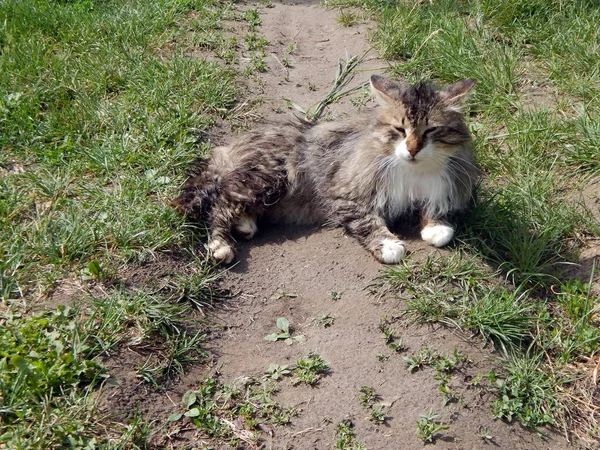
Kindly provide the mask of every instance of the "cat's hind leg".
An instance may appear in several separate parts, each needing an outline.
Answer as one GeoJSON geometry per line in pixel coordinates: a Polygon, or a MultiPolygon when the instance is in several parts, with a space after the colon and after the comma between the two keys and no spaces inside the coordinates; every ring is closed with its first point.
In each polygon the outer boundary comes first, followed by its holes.
{"type": "Polygon", "coordinates": [[[232,262],[235,255],[235,246],[236,242],[232,234],[232,229],[235,225],[239,217],[241,217],[243,209],[240,203],[233,203],[222,197],[215,203],[211,214],[210,227],[210,235],[207,246],[211,257],[217,262],[227,264],[232,262]]]}
{"type": "Polygon", "coordinates": [[[257,224],[255,218],[249,215],[242,215],[235,220],[234,228],[237,233],[246,239],[252,239],[255,235],[258,230],[257,224]]]}
{"type": "Polygon", "coordinates": [[[235,255],[233,242],[228,241],[221,238],[217,238],[213,236],[209,241],[207,245],[211,256],[215,261],[226,264],[230,264],[232,262],[235,255]]]}
{"type": "Polygon", "coordinates": [[[235,255],[235,240],[231,232],[236,232],[248,239],[252,238],[257,231],[256,218],[263,213],[267,205],[273,205],[286,194],[285,171],[241,167],[224,177],[220,190],[220,194],[211,212],[210,227],[211,233],[208,246],[212,256],[216,261],[228,264],[232,262],[235,255]]]}
{"type": "Polygon", "coordinates": [[[211,232],[207,246],[211,256],[216,262],[228,264],[232,262],[235,254],[235,241],[231,234],[231,227],[233,223],[234,217],[231,212],[219,205],[215,205],[212,216],[211,225],[211,232]]]}

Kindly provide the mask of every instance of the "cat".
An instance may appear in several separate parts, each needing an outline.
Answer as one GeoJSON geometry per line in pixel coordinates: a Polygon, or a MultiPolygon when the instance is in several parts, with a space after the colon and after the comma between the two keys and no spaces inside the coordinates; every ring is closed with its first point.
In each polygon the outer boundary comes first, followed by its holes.
{"type": "Polygon", "coordinates": [[[454,238],[455,229],[448,217],[469,206],[479,174],[472,150],[472,139],[460,107],[464,99],[476,83],[475,79],[461,80],[442,90],[428,81],[412,85],[404,81],[395,82],[373,74],[370,78],[371,91],[381,107],[375,112],[345,121],[314,123],[298,118],[245,133],[228,146],[214,148],[209,160],[202,163],[199,172],[189,178],[174,203],[178,210],[193,219],[208,223],[210,233],[207,248],[215,261],[230,264],[234,258],[235,245],[234,232],[248,240],[256,234],[258,218],[295,223],[316,223],[333,222],[342,226],[382,263],[395,265],[406,255],[406,246],[387,226],[404,214],[416,210],[420,211],[422,239],[435,247],[445,246],[454,238]]]}

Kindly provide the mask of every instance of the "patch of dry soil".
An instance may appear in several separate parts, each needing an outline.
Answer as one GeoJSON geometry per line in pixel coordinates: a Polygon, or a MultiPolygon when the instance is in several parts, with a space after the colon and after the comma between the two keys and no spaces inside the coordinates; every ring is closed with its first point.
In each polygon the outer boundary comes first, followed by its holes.
{"type": "MultiPolygon", "coordinates": [[[[368,288],[377,282],[384,268],[354,240],[338,229],[326,228],[302,229],[272,227],[262,229],[253,241],[240,244],[237,264],[225,272],[223,285],[236,294],[227,303],[227,309],[215,314],[225,331],[212,337],[209,344],[214,364],[195,368],[165,392],[154,392],[139,385],[131,365],[143,356],[123,354],[112,361],[113,374],[120,384],[120,389],[106,388],[110,398],[104,405],[119,410],[135,408],[163,423],[169,414],[179,410],[181,395],[188,389],[195,389],[205,376],[219,372],[221,382],[228,383],[243,375],[261,377],[271,363],[290,364],[314,350],[330,364],[330,372],[313,388],[302,385],[294,386],[287,380],[280,383],[281,390],[275,397],[281,403],[297,407],[300,411],[290,426],[276,427],[262,448],[307,450],[336,448],[335,425],[349,417],[353,418],[357,440],[372,450],[422,449],[424,445],[417,437],[416,420],[433,409],[450,428],[437,435],[435,447],[441,449],[503,448],[508,449],[571,449],[563,437],[549,431],[545,439],[516,425],[493,420],[490,408],[492,396],[476,376],[485,376],[496,363],[494,354],[482,345],[442,328],[413,326],[401,315],[402,301],[390,295],[372,295],[368,288]],[[453,376],[451,385],[464,400],[445,406],[432,368],[409,373],[401,356],[414,354],[427,345],[449,355],[456,349],[465,353],[473,362],[453,376]],[[361,386],[372,386],[381,397],[387,423],[378,427],[368,420],[369,413],[360,403],[361,386]],[[287,345],[282,342],[267,343],[263,338],[274,331],[277,317],[288,318],[295,334],[306,336],[306,342],[287,345]],[[407,348],[400,356],[388,348],[378,326],[383,316],[389,317],[396,333],[402,337],[407,348]],[[315,324],[313,317],[329,312],[336,320],[329,329],[315,324]],[[492,441],[485,441],[481,435],[493,435],[492,441]],[[379,354],[390,356],[387,361],[380,361],[379,354]],[[334,300],[333,291],[341,293],[341,298],[334,300]],[[282,291],[293,294],[289,296],[277,295],[282,291]]],[[[305,107],[321,99],[328,90],[340,57],[363,53],[369,49],[367,24],[344,29],[336,20],[339,11],[325,9],[314,2],[275,2],[272,8],[261,8],[262,31],[270,42],[267,59],[270,68],[250,94],[263,98],[258,112],[265,118],[277,120],[278,108],[286,109],[281,97],[290,98],[305,107]],[[283,58],[291,59],[291,68],[281,65],[283,58]],[[293,54],[285,53],[291,45],[295,47],[293,54]]],[[[193,426],[184,425],[187,431],[180,433],[175,440],[163,440],[164,445],[205,448],[204,439],[193,426]]],[[[328,110],[333,117],[356,113],[356,106],[346,99],[328,110]]],[[[365,65],[366,73],[359,72],[356,83],[366,80],[375,68],[385,68],[385,62],[372,58],[365,65]]],[[[409,240],[409,248],[419,256],[435,251],[418,240],[409,240]]],[[[211,448],[229,448],[224,444],[213,442],[211,448]]]]}

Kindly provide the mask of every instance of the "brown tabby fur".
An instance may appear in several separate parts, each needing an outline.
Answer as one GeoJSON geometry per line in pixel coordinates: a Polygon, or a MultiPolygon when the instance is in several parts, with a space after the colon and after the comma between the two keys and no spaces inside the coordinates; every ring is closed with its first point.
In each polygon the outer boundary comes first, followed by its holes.
{"type": "Polygon", "coordinates": [[[250,131],[237,139],[229,146],[215,148],[198,173],[188,179],[175,203],[181,212],[196,220],[207,222],[211,232],[208,247],[215,259],[227,263],[233,260],[235,243],[233,230],[250,239],[256,231],[256,221],[263,216],[269,220],[302,223],[319,223],[330,221],[340,224],[382,263],[397,263],[405,254],[405,246],[388,228],[388,224],[405,212],[416,209],[421,211],[423,227],[422,237],[433,245],[442,246],[452,239],[454,229],[446,220],[449,214],[466,208],[479,175],[471,149],[471,137],[459,107],[461,101],[474,85],[476,80],[460,81],[443,90],[429,83],[422,83],[412,86],[404,82],[396,83],[375,75],[371,79],[371,88],[382,107],[375,113],[342,122],[327,122],[315,124],[299,119],[250,131]]]}

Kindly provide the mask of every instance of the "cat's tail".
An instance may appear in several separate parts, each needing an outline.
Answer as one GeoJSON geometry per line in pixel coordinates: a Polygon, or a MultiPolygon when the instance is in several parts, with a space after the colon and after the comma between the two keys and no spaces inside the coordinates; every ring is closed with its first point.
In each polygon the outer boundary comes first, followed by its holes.
{"type": "Polygon", "coordinates": [[[213,170],[208,161],[204,160],[197,163],[195,173],[191,175],[182,187],[180,195],[172,201],[172,204],[178,212],[192,219],[199,221],[206,221],[219,194],[221,176],[213,170]]]}

